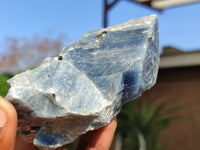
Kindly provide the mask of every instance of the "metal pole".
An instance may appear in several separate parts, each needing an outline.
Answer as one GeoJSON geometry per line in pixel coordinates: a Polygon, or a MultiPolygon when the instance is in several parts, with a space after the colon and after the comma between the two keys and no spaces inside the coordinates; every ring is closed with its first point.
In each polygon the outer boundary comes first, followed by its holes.
{"type": "Polygon", "coordinates": [[[106,28],[107,26],[107,15],[108,7],[107,0],[104,0],[104,14],[103,23],[103,27],[106,28]]]}
{"type": "Polygon", "coordinates": [[[103,27],[106,28],[108,24],[108,18],[107,20],[108,16],[107,17],[108,13],[109,9],[113,7],[118,1],[119,0],[115,0],[110,4],[109,5],[107,0],[104,0],[104,12],[103,16],[104,14],[103,23],[103,27]]]}

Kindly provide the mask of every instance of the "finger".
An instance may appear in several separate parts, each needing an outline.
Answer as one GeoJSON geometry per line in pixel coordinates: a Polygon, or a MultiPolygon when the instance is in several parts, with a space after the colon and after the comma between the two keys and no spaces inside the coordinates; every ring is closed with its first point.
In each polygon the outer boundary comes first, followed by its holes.
{"type": "Polygon", "coordinates": [[[87,149],[89,150],[109,150],[110,146],[111,146],[114,135],[117,125],[117,121],[116,116],[108,125],[100,129],[96,135],[96,139],[95,137],[92,142],[94,143],[90,145],[92,146],[87,149]]]}
{"type": "Polygon", "coordinates": [[[0,117],[1,120],[6,119],[5,126],[3,126],[0,130],[1,130],[0,141],[0,148],[3,150],[13,150],[14,148],[16,135],[17,121],[17,115],[15,109],[11,103],[10,103],[6,100],[1,97],[0,98],[0,110],[5,113],[5,116],[0,115],[1,119],[0,117]]]}
{"type": "Polygon", "coordinates": [[[116,116],[109,124],[97,130],[89,132],[81,138],[81,140],[79,146],[78,145],[77,150],[109,150],[110,146],[111,146],[114,135],[117,125],[117,121],[116,116]]]}
{"type": "Polygon", "coordinates": [[[30,143],[25,142],[25,141],[21,135],[18,135],[17,138],[15,148],[15,150],[36,150],[36,147],[34,146],[32,145],[34,144],[30,143]]]}

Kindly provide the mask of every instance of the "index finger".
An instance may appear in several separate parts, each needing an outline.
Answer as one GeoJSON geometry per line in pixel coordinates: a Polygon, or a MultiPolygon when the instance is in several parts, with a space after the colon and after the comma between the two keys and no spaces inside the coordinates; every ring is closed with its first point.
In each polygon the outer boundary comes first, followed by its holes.
{"type": "Polygon", "coordinates": [[[114,135],[117,125],[117,121],[116,116],[115,118],[111,120],[111,122],[107,125],[97,130],[96,130],[89,132],[81,138],[81,140],[77,148],[77,150],[109,150],[110,146],[111,146],[114,135]]]}

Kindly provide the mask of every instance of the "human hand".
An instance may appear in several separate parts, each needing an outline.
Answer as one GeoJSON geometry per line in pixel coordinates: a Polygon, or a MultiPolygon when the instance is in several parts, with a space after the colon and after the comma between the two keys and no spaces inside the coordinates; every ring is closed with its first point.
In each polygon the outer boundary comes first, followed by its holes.
{"type": "MultiPolygon", "coordinates": [[[[38,149],[32,144],[28,143],[26,143],[20,135],[19,135],[16,140],[17,120],[17,114],[13,105],[1,97],[0,98],[0,148],[3,150],[34,150],[38,149]]],[[[111,145],[116,128],[117,124],[117,121],[115,117],[109,124],[97,130],[91,131],[84,135],[83,135],[77,148],[77,150],[109,150],[109,149],[111,145]]],[[[62,148],[59,148],[59,150],[62,150],[62,148]]]]}

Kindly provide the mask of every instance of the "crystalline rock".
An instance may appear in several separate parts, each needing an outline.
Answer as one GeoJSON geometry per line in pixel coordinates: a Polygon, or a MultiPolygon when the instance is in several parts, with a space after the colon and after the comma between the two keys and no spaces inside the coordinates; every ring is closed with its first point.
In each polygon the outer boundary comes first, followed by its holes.
{"type": "Polygon", "coordinates": [[[64,48],[58,57],[46,58],[40,66],[32,70],[28,70],[15,76],[8,81],[10,88],[8,93],[6,99],[12,102],[18,113],[18,128],[20,132],[26,140],[41,148],[48,148],[53,149],[74,141],[80,135],[84,134],[88,131],[97,129],[109,123],[111,119],[119,113],[122,105],[138,97],[146,90],[152,87],[155,83],[157,75],[159,60],[159,52],[158,21],[155,15],[149,16],[129,21],[122,24],[112,26],[107,28],[91,31],[83,35],[82,39],[64,48]]]}

